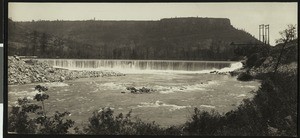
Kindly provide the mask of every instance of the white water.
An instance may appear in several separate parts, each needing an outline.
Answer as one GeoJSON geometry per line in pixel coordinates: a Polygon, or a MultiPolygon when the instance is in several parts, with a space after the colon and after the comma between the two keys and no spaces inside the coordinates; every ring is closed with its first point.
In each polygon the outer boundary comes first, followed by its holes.
{"type": "Polygon", "coordinates": [[[111,70],[118,71],[124,73],[130,74],[135,73],[133,74],[140,73],[170,73],[168,72],[177,73],[208,73],[212,71],[225,72],[232,71],[242,67],[242,64],[240,62],[224,61],[191,61],[169,60],[105,60],[75,59],[39,59],[37,60],[45,62],[57,68],[62,68],[72,70],[111,70]]]}
{"type": "Polygon", "coordinates": [[[161,101],[157,100],[157,101],[151,103],[149,102],[145,102],[139,103],[141,104],[136,106],[138,107],[133,107],[133,109],[137,108],[146,107],[155,107],[153,108],[161,107],[165,107],[169,108],[169,111],[172,111],[185,108],[192,107],[190,106],[182,106],[171,104],[167,104],[161,101]]]}

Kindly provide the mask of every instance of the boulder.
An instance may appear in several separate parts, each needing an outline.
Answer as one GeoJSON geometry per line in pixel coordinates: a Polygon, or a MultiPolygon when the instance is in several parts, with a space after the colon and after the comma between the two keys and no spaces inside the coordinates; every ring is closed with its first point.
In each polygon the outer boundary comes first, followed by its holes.
{"type": "Polygon", "coordinates": [[[60,79],[61,82],[65,81],[65,77],[61,76],[60,79]]]}
{"type": "Polygon", "coordinates": [[[17,61],[21,60],[19,59],[21,58],[16,55],[14,55],[14,57],[17,61]]]}

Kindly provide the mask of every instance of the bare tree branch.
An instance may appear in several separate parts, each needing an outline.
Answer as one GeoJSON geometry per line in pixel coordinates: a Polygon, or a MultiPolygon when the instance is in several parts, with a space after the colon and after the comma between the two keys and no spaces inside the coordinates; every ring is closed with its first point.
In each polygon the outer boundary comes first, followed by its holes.
{"type": "Polygon", "coordinates": [[[277,72],[279,64],[280,64],[280,60],[281,60],[284,49],[287,44],[288,43],[295,39],[296,37],[296,25],[289,24],[287,29],[283,30],[284,31],[279,32],[281,36],[281,38],[277,40],[276,39],[276,43],[283,43],[280,53],[279,57],[278,58],[277,62],[274,69],[274,73],[273,76],[275,76],[277,72]]]}

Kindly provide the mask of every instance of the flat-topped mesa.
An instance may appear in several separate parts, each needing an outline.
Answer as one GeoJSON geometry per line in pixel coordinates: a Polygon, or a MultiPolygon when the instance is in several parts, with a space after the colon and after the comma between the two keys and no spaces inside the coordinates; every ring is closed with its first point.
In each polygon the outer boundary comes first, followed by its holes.
{"type": "Polygon", "coordinates": [[[9,26],[9,55],[30,55],[32,54],[24,51],[32,51],[34,45],[32,44],[35,30],[38,34],[36,39],[40,41],[44,33],[48,35],[49,44],[46,49],[46,53],[38,52],[36,55],[41,58],[71,58],[94,59],[136,59],[159,60],[221,60],[225,61],[230,60],[238,60],[242,58],[234,53],[234,48],[231,43],[251,44],[260,43],[257,39],[245,31],[239,30],[235,28],[230,24],[230,20],[226,18],[210,18],[188,17],[182,18],[168,18],[159,20],[145,21],[135,21],[131,20],[125,21],[104,21],[100,20],[86,21],[46,21],[24,22],[11,22],[9,26]],[[49,49],[59,49],[60,53],[49,49]],[[21,48],[21,45],[28,46],[21,48]]]}
{"type": "Polygon", "coordinates": [[[219,28],[232,28],[232,26],[230,20],[231,19],[225,18],[212,18],[204,17],[206,18],[200,17],[181,17],[179,18],[165,18],[160,20],[161,22],[166,23],[173,23],[183,25],[187,24],[191,25],[195,25],[208,26],[219,28]]]}

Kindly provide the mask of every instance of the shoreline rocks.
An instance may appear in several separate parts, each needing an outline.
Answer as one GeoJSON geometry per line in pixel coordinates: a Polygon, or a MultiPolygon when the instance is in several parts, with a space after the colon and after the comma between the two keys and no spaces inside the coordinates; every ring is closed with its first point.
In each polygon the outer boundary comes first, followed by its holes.
{"type": "MultiPolygon", "coordinates": [[[[244,66],[245,67],[230,72],[231,76],[237,76],[239,81],[247,81],[255,79],[261,80],[267,75],[272,75],[274,71],[275,67],[275,65],[277,61],[272,58],[273,57],[269,57],[258,67],[254,67],[248,68],[244,66]]],[[[298,63],[296,62],[292,62],[288,63],[283,63],[279,64],[277,71],[279,73],[288,73],[292,75],[298,74],[297,73],[298,67],[298,63]]]]}
{"type": "Polygon", "coordinates": [[[225,72],[221,72],[216,70],[208,72],[211,74],[223,75],[227,75],[231,73],[230,71],[225,72]]]}
{"type": "Polygon", "coordinates": [[[26,84],[38,82],[62,82],[66,80],[71,80],[81,78],[99,77],[110,76],[124,76],[125,74],[119,72],[111,71],[82,71],[62,69],[54,68],[46,63],[34,60],[25,60],[21,59],[17,56],[12,56],[14,57],[8,57],[8,83],[9,85],[20,84],[26,84]]]}

